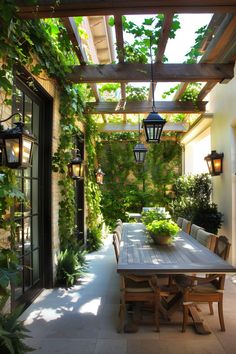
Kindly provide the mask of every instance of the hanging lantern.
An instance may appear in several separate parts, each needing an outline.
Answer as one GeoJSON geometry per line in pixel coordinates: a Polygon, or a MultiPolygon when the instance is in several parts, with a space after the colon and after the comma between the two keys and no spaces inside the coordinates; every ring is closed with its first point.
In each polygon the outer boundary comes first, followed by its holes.
{"type": "Polygon", "coordinates": [[[154,86],[153,71],[152,54],[151,37],[150,39],[150,47],[151,67],[151,75],[152,95],[152,112],[150,112],[147,118],[143,120],[143,124],[146,140],[149,143],[153,142],[155,143],[159,143],[164,125],[167,121],[161,117],[156,111],[154,96],[154,86]]]}
{"type": "Polygon", "coordinates": [[[140,164],[144,163],[146,155],[146,154],[148,150],[144,145],[145,144],[139,143],[137,144],[136,145],[133,150],[136,163],[140,164]]]}
{"type": "Polygon", "coordinates": [[[73,179],[74,179],[78,180],[83,178],[84,172],[84,168],[83,161],[81,157],[79,149],[75,149],[76,155],[71,161],[68,166],[68,175],[73,179]]]}
{"type": "MultiPolygon", "coordinates": [[[[4,130],[0,133],[0,139],[2,139],[2,143],[4,159],[4,165],[10,168],[16,169],[17,168],[26,168],[30,166],[32,161],[33,144],[36,140],[36,138],[26,130],[24,128],[24,123],[21,121],[14,123],[16,126],[10,129],[4,130]]],[[[3,121],[10,119],[14,115],[19,113],[15,113],[8,118],[3,121]]]]}
{"type": "Polygon", "coordinates": [[[99,167],[96,172],[95,174],[96,176],[96,183],[99,184],[103,184],[103,178],[105,174],[101,169],[101,167],[99,167]]]}
{"type": "Polygon", "coordinates": [[[223,171],[223,160],[224,154],[222,153],[217,153],[216,150],[213,150],[210,154],[205,157],[209,171],[209,172],[212,176],[216,176],[221,174],[223,171]]]}

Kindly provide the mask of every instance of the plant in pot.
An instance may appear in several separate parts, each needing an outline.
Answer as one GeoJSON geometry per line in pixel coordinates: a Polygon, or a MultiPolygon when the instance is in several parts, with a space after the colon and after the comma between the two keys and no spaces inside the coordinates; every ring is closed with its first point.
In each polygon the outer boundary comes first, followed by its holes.
{"type": "Polygon", "coordinates": [[[170,219],[171,216],[170,215],[168,211],[161,210],[161,208],[153,209],[147,211],[143,211],[141,215],[142,215],[141,221],[146,225],[150,224],[153,221],[165,220],[170,219]]]}
{"type": "Polygon", "coordinates": [[[179,228],[177,224],[171,220],[161,220],[157,221],[155,220],[150,223],[150,224],[146,225],[146,228],[149,234],[155,243],[160,244],[160,245],[171,244],[174,238],[179,230],[179,228]]]}

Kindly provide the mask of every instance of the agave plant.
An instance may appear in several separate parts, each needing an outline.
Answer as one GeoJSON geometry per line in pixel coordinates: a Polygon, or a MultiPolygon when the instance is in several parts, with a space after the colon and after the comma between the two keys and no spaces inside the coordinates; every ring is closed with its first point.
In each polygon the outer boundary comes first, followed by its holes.
{"type": "Polygon", "coordinates": [[[0,353],[9,354],[24,354],[27,352],[31,352],[35,350],[35,349],[28,346],[24,343],[24,339],[31,337],[26,334],[29,330],[24,326],[23,321],[17,320],[22,311],[23,307],[19,307],[11,313],[7,314],[0,314],[0,353]]]}

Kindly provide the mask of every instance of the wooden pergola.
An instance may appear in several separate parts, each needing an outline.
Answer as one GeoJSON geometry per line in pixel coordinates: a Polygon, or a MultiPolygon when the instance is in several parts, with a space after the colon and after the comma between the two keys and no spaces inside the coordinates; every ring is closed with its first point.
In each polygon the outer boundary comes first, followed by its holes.
{"type": "MultiPolygon", "coordinates": [[[[122,113],[124,118],[122,123],[126,123],[126,114],[133,113],[148,113],[152,106],[152,95],[150,86],[148,101],[138,102],[126,102],[126,86],[128,82],[150,82],[150,64],[132,63],[125,62],[124,41],[122,19],[122,15],[151,14],[163,13],[164,17],[163,25],[158,43],[158,51],[153,65],[155,86],[160,82],[181,82],[180,86],[174,97],[173,101],[155,102],[159,113],[204,113],[206,104],[205,97],[217,83],[224,84],[234,77],[234,65],[236,57],[236,0],[140,0],[120,0],[116,2],[109,0],[92,0],[88,1],[76,0],[62,0],[58,2],[50,0],[39,0],[36,5],[28,5],[19,0],[17,3],[19,7],[18,16],[23,19],[43,18],[61,18],[67,30],[80,64],[72,68],[72,72],[68,76],[68,80],[75,83],[88,83],[91,87],[96,102],[87,104],[87,112],[104,114],[122,113]],[[200,50],[203,54],[198,64],[187,64],[163,63],[164,56],[174,15],[181,13],[214,13],[208,27],[207,35],[202,42],[200,50]],[[102,17],[106,23],[109,15],[114,16],[117,55],[118,63],[89,64],[73,17],[79,16],[94,17],[102,17]],[[97,83],[120,82],[121,98],[118,104],[113,102],[102,102],[98,91],[97,83]],[[179,101],[190,82],[206,82],[200,92],[196,103],[179,101]]],[[[111,33],[106,34],[107,46],[111,48],[111,33]]],[[[175,131],[180,131],[177,123],[175,131]]]]}

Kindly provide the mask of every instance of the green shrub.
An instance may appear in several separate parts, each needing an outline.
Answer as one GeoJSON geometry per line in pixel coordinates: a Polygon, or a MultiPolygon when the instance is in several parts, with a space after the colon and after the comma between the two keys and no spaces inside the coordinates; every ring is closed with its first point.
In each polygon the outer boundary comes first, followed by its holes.
{"type": "Polygon", "coordinates": [[[77,279],[84,271],[86,267],[86,264],[84,251],[79,251],[67,249],[65,251],[61,251],[58,257],[57,276],[57,280],[58,284],[67,286],[68,287],[73,285],[77,279]]]}
{"type": "Polygon", "coordinates": [[[145,225],[150,224],[152,221],[157,220],[155,221],[164,220],[170,219],[170,215],[169,212],[164,211],[156,209],[150,209],[152,210],[144,211],[142,212],[142,216],[141,220],[145,225]]]}
{"type": "Polygon", "coordinates": [[[103,243],[102,241],[102,237],[101,226],[96,227],[98,228],[89,229],[87,235],[87,248],[86,248],[88,252],[92,252],[97,250],[100,249],[103,243]]]}

